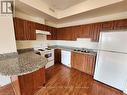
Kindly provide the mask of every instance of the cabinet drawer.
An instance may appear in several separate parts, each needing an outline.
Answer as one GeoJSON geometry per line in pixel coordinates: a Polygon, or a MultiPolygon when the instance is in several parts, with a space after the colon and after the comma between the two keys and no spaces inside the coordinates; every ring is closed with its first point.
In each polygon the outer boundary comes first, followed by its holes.
{"type": "Polygon", "coordinates": [[[94,73],[95,64],[95,60],[96,56],[90,54],[86,54],[80,53],[72,52],[71,59],[71,67],[83,72],[89,74],[89,75],[93,75],[94,73]]]}

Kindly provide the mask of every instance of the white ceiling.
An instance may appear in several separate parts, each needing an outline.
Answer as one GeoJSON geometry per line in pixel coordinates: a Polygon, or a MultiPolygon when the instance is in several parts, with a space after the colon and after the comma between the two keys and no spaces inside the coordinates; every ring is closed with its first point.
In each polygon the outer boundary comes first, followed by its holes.
{"type": "Polygon", "coordinates": [[[83,23],[93,23],[101,20],[102,21],[106,21],[110,20],[119,19],[127,18],[127,15],[123,12],[127,12],[127,0],[36,0],[36,3],[35,0],[15,0],[18,1],[16,4],[16,11],[19,11],[32,16],[41,17],[49,21],[57,23],[58,27],[71,26],[73,22],[73,25],[75,25],[83,23]],[[51,8],[55,10],[54,12],[49,9],[51,8]],[[106,20],[104,16],[108,16],[106,18],[106,20]],[[99,19],[94,19],[94,18],[98,18],[99,19]],[[102,17],[104,18],[101,18],[102,17]],[[93,19],[95,20],[92,20],[93,19]],[[84,19],[84,22],[83,21],[84,19]]]}
{"type": "Polygon", "coordinates": [[[42,2],[44,2],[48,5],[53,9],[56,10],[64,10],[70,7],[80,3],[84,1],[87,1],[85,0],[42,0],[42,2]]]}

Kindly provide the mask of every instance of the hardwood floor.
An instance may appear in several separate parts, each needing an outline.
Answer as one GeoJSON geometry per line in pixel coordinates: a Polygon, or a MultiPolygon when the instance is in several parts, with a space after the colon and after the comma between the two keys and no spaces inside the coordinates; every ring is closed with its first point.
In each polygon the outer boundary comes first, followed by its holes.
{"type": "MultiPolygon", "coordinates": [[[[52,67],[47,70],[46,71],[46,83],[45,87],[41,88],[42,89],[35,94],[36,95],[123,95],[123,93],[115,89],[103,84],[96,81],[92,79],[92,77],[86,74],[81,72],[74,69],[70,69],[62,65],[58,64],[59,65],[56,65],[52,67]]],[[[5,87],[2,91],[2,88],[0,88],[0,95],[14,95],[13,91],[11,87],[12,86],[7,86],[9,87],[5,87]]]]}
{"type": "Polygon", "coordinates": [[[11,84],[9,84],[3,87],[0,87],[0,95],[15,95],[12,87],[11,84]]]}
{"type": "Polygon", "coordinates": [[[92,79],[92,77],[88,75],[74,69],[70,69],[62,65],[55,65],[55,66],[48,69],[46,73],[47,81],[45,87],[44,87],[35,95],[123,95],[123,93],[115,89],[103,84],[96,81],[92,79]]]}

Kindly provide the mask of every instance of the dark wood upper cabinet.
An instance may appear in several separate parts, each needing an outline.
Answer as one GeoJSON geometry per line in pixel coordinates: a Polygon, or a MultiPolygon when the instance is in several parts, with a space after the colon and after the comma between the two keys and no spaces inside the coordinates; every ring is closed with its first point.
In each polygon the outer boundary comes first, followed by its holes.
{"type": "Polygon", "coordinates": [[[109,30],[113,30],[114,28],[114,21],[109,21],[107,22],[102,22],[102,31],[109,30]]]}
{"type": "Polygon", "coordinates": [[[66,27],[62,28],[58,28],[57,31],[57,40],[76,40],[75,35],[75,29],[72,27],[66,27]]]}
{"type": "Polygon", "coordinates": [[[127,27],[127,19],[112,21],[103,22],[90,24],[74,26],[60,28],[56,28],[45,25],[42,24],[29,21],[18,18],[14,18],[14,24],[16,40],[36,40],[36,35],[35,30],[42,30],[47,31],[51,33],[51,35],[48,35],[47,38],[49,40],[76,40],[78,38],[91,38],[91,41],[95,41],[98,42],[99,40],[100,32],[102,31],[118,29],[126,29],[127,27]]]}
{"type": "Polygon", "coordinates": [[[96,23],[91,25],[90,34],[92,42],[93,41],[97,41],[95,42],[99,41],[100,31],[101,33],[102,27],[102,23],[96,23]]]}
{"type": "Polygon", "coordinates": [[[12,19],[14,20],[14,24],[15,34],[16,40],[19,40],[24,39],[24,20],[17,18],[12,19]]]}
{"type": "Polygon", "coordinates": [[[35,28],[35,23],[30,21],[25,20],[18,18],[14,18],[14,26],[15,32],[16,40],[36,40],[36,35],[35,30],[36,26],[35,28]]]}
{"type": "Polygon", "coordinates": [[[52,34],[50,35],[48,35],[47,38],[49,40],[56,40],[57,38],[57,29],[53,27],[48,26],[48,30],[46,30],[52,34]]]}
{"type": "Polygon", "coordinates": [[[57,40],[64,40],[64,34],[65,28],[58,28],[57,33],[57,40]]]}
{"type": "Polygon", "coordinates": [[[82,31],[80,35],[81,38],[90,38],[90,34],[91,24],[87,24],[89,25],[82,25],[82,31]]]}
{"type": "Polygon", "coordinates": [[[23,21],[25,22],[24,25],[24,36],[25,40],[36,40],[36,35],[35,31],[36,31],[35,23],[30,21],[23,21]]]}
{"type": "Polygon", "coordinates": [[[58,35],[57,39],[60,40],[76,40],[78,38],[91,38],[91,42],[92,41],[98,42],[99,40],[100,32],[103,31],[109,30],[122,29],[126,29],[127,27],[127,19],[125,19],[121,20],[111,21],[96,23],[84,25],[81,25],[68,27],[62,28],[58,28],[57,37],[58,35]]]}
{"type": "Polygon", "coordinates": [[[56,28],[45,25],[38,23],[26,20],[25,20],[15,17],[14,20],[14,26],[15,32],[16,40],[36,40],[36,30],[42,30],[47,31],[51,33],[51,35],[47,36],[47,39],[50,40],[56,40],[57,39],[56,36],[57,38],[56,31],[57,29],[56,28]]]}
{"type": "Polygon", "coordinates": [[[114,29],[127,29],[127,19],[122,19],[124,20],[116,20],[114,25],[114,29]]]}
{"type": "Polygon", "coordinates": [[[81,38],[82,30],[82,26],[81,25],[79,26],[73,26],[72,28],[72,32],[73,30],[75,37],[75,41],[77,38],[81,38]]]}
{"type": "Polygon", "coordinates": [[[40,24],[41,23],[36,23],[35,25],[37,30],[45,30],[44,25],[40,24]]]}
{"type": "Polygon", "coordinates": [[[66,40],[75,40],[75,36],[72,29],[74,28],[70,27],[67,27],[66,29],[65,27],[64,38],[66,40]]]}

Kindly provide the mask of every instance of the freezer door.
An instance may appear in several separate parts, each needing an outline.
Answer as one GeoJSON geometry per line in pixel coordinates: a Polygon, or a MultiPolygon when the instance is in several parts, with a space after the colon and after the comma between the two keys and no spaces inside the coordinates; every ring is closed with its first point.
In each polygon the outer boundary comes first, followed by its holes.
{"type": "Polygon", "coordinates": [[[97,58],[96,66],[95,70],[94,79],[106,84],[118,89],[123,91],[124,89],[125,83],[127,79],[127,54],[116,53],[111,52],[99,51],[97,58]]]}
{"type": "Polygon", "coordinates": [[[124,31],[125,32],[119,31],[121,32],[117,32],[113,31],[115,32],[103,32],[100,34],[99,47],[100,50],[115,51],[127,53],[127,30],[126,32],[124,31]]]}

